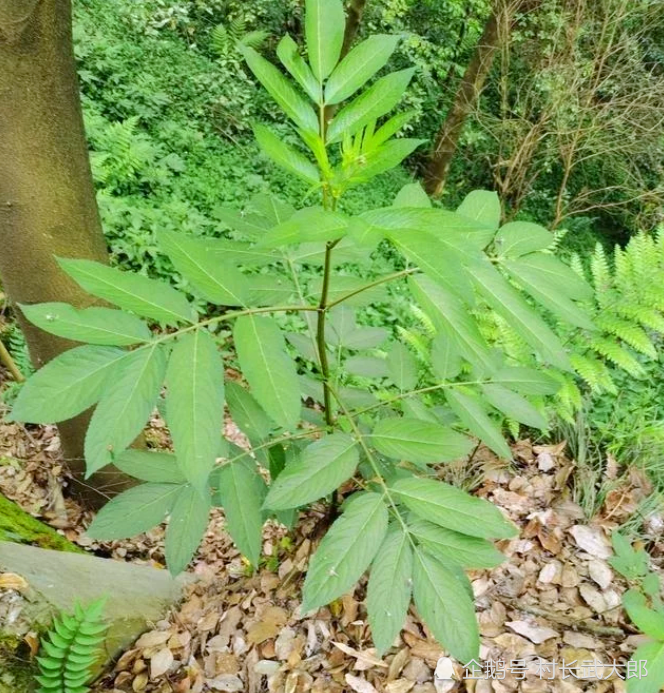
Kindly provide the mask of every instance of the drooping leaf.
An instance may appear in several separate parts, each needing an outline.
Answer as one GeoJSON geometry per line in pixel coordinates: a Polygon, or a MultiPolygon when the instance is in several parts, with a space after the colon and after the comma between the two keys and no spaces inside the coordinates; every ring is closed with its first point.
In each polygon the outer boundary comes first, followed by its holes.
{"type": "Polygon", "coordinates": [[[408,524],[408,530],[418,541],[443,563],[452,561],[466,568],[492,568],[504,562],[506,557],[489,541],[445,528],[423,520],[417,520],[408,524]]]}
{"type": "Polygon", "coordinates": [[[431,362],[435,375],[442,380],[450,380],[458,376],[461,371],[461,360],[458,349],[455,342],[451,337],[449,329],[436,335],[432,343],[431,354],[431,362]]]}
{"type": "Polygon", "coordinates": [[[174,484],[156,483],[146,483],[131,488],[114,497],[99,512],[86,532],[91,538],[101,540],[110,540],[131,538],[162,523],[173,506],[183,486],[174,484]]]}
{"type": "Polygon", "coordinates": [[[359,462],[359,456],[356,442],[349,436],[343,433],[333,433],[308,446],[294,463],[288,466],[271,485],[264,505],[270,509],[281,510],[298,507],[314,501],[334,491],[353,475],[359,462]]]}
{"type": "Polygon", "coordinates": [[[544,250],[551,246],[554,240],[553,234],[543,227],[530,222],[518,221],[508,223],[501,227],[496,235],[495,244],[499,254],[506,257],[515,258],[536,251],[544,250]]]}
{"type": "Polygon", "coordinates": [[[506,367],[499,370],[492,376],[492,381],[514,390],[522,394],[531,395],[552,395],[557,393],[560,389],[560,382],[544,372],[530,368],[529,367],[506,367]]]}
{"type": "Polygon", "coordinates": [[[254,398],[247,390],[237,383],[230,381],[226,383],[226,397],[230,415],[234,423],[251,439],[261,441],[267,439],[274,424],[254,398]]]}
{"type": "Polygon", "coordinates": [[[449,389],[445,394],[448,403],[457,415],[470,431],[480,439],[497,454],[506,459],[511,459],[511,451],[501,433],[499,428],[488,415],[480,399],[474,396],[449,389]]]}
{"type": "Polygon", "coordinates": [[[155,406],[164,378],[167,360],[166,351],[162,345],[156,344],[128,354],[122,364],[122,368],[108,384],[92,416],[85,440],[86,478],[112,462],[114,457],[122,453],[138,436],[147,422],[155,406]]]}
{"type": "Polygon", "coordinates": [[[517,533],[515,525],[504,518],[500,511],[490,502],[473,496],[453,486],[436,480],[412,477],[398,480],[392,485],[392,490],[406,506],[422,519],[432,522],[440,526],[473,536],[486,539],[504,539],[514,537],[517,533]]]}
{"type": "Polygon", "coordinates": [[[439,424],[407,417],[401,418],[394,417],[380,420],[375,427],[369,439],[378,451],[389,457],[425,464],[430,463],[450,461],[458,459],[469,453],[473,446],[470,438],[439,424]]]}
{"type": "Polygon", "coordinates": [[[351,589],[371,563],[383,540],[387,530],[388,518],[387,508],[380,494],[370,492],[363,492],[354,495],[346,502],[344,512],[328,531],[311,560],[303,589],[302,613],[331,602],[351,589]]]}
{"type": "Polygon", "coordinates": [[[175,576],[182,572],[191,561],[200,544],[208,525],[210,506],[210,499],[207,490],[203,496],[192,485],[185,485],[178,494],[172,509],[170,518],[165,537],[165,555],[168,568],[171,574],[175,576]]]}
{"type": "Polygon", "coordinates": [[[348,227],[348,220],[343,214],[326,210],[321,207],[309,207],[298,211],[290,219],[271,230],[260,243],[259,247],[275,248],[283,246],[308,242],[322,243],[337,240],[345,235],[348,227]]]}
{"type": "Polygon", "coordinates": [[[566,294],[566,289],[562,282],[554,282],[537,272],[532,272],[521,266],[518,261],[505,261],[503,265],[514,279],[540,304],[566,321],[581,328],[592,330],[596,329],[587,312],[574,303],[566,294]]]}
{"type": "Polygon", "coordinates": [[[299,386],[295,364],[287,353],[283,336],[276,323],[270,318],[249,315],[237,318],[234,329],[234,340],[241,369],[251,388],[253,395],[264,410],[277,424],[285,428],[293,428],[299,420],[301,407],[299,386]]]}
{"type": "Polygon", "coordinates": [[[319,185],[320,177],[317,167],[304,156],[288,145],[268,128],[259,124],[253,124],[253,132],[260,147],[273,161],[286,170],[302,179],[311,185],[319,185]]]}
{"type": "Polygon", "coordinates": [[[367,591],[367,609],[373,640],[379,655],[390,648],[404,624],[411,597],[413,560],[412,551],[408,537],[399,527],[389,530],[372,564],[367,591]]]}
{"type": "Polygon", "coordinates": [[[189,238],[183,234],[163,230],[159,234],[160,244],[172,261],[175,267],[203,298],[220,305],[229,306],[245,306],[248,290],[248,282],[239,270],[228,264],[219,263],[219,257],[209,252],[209,245],[205,240],[189,238]]]}
{"type": "Polygon", "coordinates": [[[399,36],[383,35],[373,35],[353,48],[334,70],[326,84],[325,91],[325,104],[336,104],[348,98],[360,88],[385,65],[395,50],[399,40],[399,36]]]}
{"type": "Polygon", "coordinates": [[[516,272],[519,277],[525,278],[532,284],[540,280],[546,282],[546,286],[554,286],[565,296],[571,299],[579,300],[592,299],[594,295],[593,289],[586,281],[567,265],[553,255],[541,253],[532,253],[520,257],[516,260],[504,261],[505,266],[512,272],[516,272]]]}
{"type": "Polygon", "coordinates": [[[414,69],[408,69],[392,73],[383,77],[376,82],[365,92],[340,110],[330,123],[327,132],[327,142],[331,144],[341,140],[346,135],[353,135],[372,121],[376,120],[390,111],[397,105],[403,96],[414,73],[414,69]]]}
{"type": "Polygon", "coordinates": [[[419,613],[437,640],[458,660],[465,663],[475,660],[479,657],[480,640],[473,601],[464,589],[452,571],[442,563],[424,551],[416,551],[414,559],[413,586],[414,602],[419,613]]]}
{"type": "Polygon", "coordinates": [[[178,465],[175,455],[162,452],[149,452],[131,449],[125,451],[114,459],[114,465],[121,471],[139,480],[156,483],[170,483],[183,485],[187,483],[187,479],[178,465]]]}
{"type": "Polygon", "coordinates": [[[437,330],[441,332],[456,347],[459,354],[483,373],[492,373],[496,368],[496,361],[480,331],[478,325],[462,302],[454,295],[425,276],[409,277],[409,283],[414,296],[418,303],[432,320],[437,330]]]}
{"type": "Polygon", "coordinates": [[[240,459],[233,462],[223,465],[219,471],[217,479],[219,485],[215,497],[215,503],[223,506],[229,533],[240,550],[255,567],[259,565],[263,519],[261,508],[264,497],[264,483],[252,461],[245,459],[240,459]]]}
{"type": "Polygon", "coordinates": [[[156,321],[171,324],[193,321],[193,311],[185,297],[167,284],[135,273],[124,272],[90,260],[68,259],[59,259],[58,261],[63,270],[77,282],[84,290],[121,308],[156,321]]]}
{"type": "Polygon", "coordinates": [[[11,416],[14,420],[35,423],[54,423],[70,419],[86,410],[99,400],[110,377],[128,355],[126,351],[117,348],[93,346],[81,346],[64,352],[52,360],[30,377],[21,389],[13,407],[11,416]]]}
{"type": "Polygon", "coordinates": [[[339,60],[343,44],[345,28],[345,18],[342,0],[306,0],[305,7],[305,34],[309,59],[314,75],[320,83],[332,73],[339,60]]]}
{"type": "Polygon", "coordinates": [[[547,420],[538,409],[522,396],[500,385],[494,384],[482,385],[482,391],[488,402],[496,409],[512,419],[528,426],[545,430],[548,426],[547,420]]]}
{"type": "Polygon", "coordinates": [[[135,316],[116,310],[100,307],[92,307],[79,310],[66,303],[43,303],[30,305],[21,304],[21,310],[29,321],[46,332],[68,339],[90,344],[112,346],[126,346],[149,341],[151,334],[146,324],[135,316]]]}
{"type": "Polygon", "coordinates": [[[468,194],[458,208],[457,213],[485,225],[495,231],[499,228],[502,213],[500,201],[497,193],[484,190],[475,190],[468,194]]]}
{"type": "Polygon", "coordinates": [[[283,65],[314,102],[320,104],[322,100],[322,90],[319,82],[314,75],[311,69],[300,54],[297,43],[287,33],[280,41],[277,47],[277,54],[283,65]]]}
{"type": "Polygon", "coordinates": [[[416,385],[418,378],[418,366],[417,361],[408,348],[400,342],[394,342],[389,351],[387,357],[387,363],[389,371],[389,376],[392,382],[402,391],[412,390],[416,385]]]}
{"type": "Polygon", "coordinates": [[[288,117],[302,130],[314,134],[318,133],[319,126],[317,118],[312,107],[287,78],[272,64],[251,48],[247,46],[240,46],[239,48],[252,72],[288,117]]]}
{"type": "Polygon", "coordinates": [[[166,415],[178,463],[190,484],[203,496],[208,478],[220,450],[224,402],[224,366],[219,352],[211,335],[202,328],[179,338],[171,354],[166,380],[167,384],[166,415]]]}
{"type": "Polygon", "coordinates": [[[566,371],[572,371],[566,352],[559,339],[546,324],[530,307],[519,294],[490,263],[486,262],[475,266],[472,276],[489,305],[500,315],[505,318],[520,336],[545,359],[552,365],[566,371]]]}

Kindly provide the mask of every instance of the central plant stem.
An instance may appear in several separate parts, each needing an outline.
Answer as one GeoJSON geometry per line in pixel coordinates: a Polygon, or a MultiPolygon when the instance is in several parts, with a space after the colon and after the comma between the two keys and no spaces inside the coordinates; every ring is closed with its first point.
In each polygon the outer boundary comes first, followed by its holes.
{"type": "Polygon", "coordinates": [[[330,278],[331,262],[331,254],[335,243],[327,243],[325,255],[323,283],[318,311],[317,326],[317,346],[323,379],[325,417],[328,428],[331,429],[334,425],[334,417],[332,409],[332,395],[329,382],[330,378],[330,372],[326,346],[325,327],[326,329],[326,319],[330,278]]]}

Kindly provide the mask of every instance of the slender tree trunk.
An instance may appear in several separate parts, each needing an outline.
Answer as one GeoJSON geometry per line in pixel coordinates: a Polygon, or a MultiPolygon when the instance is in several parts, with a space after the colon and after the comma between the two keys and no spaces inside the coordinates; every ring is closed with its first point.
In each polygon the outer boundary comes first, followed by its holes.
{"type": "MultiPolygon", "coordinates": [[[[72,21],[71,0],[0,0],[0,274],[4,288],[13,303],[66,302],[78,306],[88,305],[92,300],[57,267],[55,256],[87,258],[107,262],[107,252],[98,214],[85,137],[72,43],[72,21]]],[[[82,480],[84,467],[82,451],[88,417],[84,415],[59,426],[63,454],[75,478],[82,480]]],[[[46,334],[23,320],[19,312],[19,317],[34,365],[39,367],[73,345],[69,342],[46,334]]],[[[80,486],[89,502],[103,501],[105,490],[116,487],[121,480],[116,471],[112,470],[80,486]]]]}
{"type": "Polygon", "coordinates": [[[487,21],[482,35],[458,87],[453,103],[437,136],[424,181],[425,188],[431,196],[437,197],[442,194],[451,163],[456,152],[467,117],[475,105],[490,70],[493,59],[501,41],[500,20],[499,13],[495,10],[487,21]]]}
{"type": "Polygon", "coordinates": [[[367,0],[350,0],[347,9],[347,15],[344,42],[342,50],[342,57],[348,53],[352,46],[357,36],[367,2],[367,0]]]}

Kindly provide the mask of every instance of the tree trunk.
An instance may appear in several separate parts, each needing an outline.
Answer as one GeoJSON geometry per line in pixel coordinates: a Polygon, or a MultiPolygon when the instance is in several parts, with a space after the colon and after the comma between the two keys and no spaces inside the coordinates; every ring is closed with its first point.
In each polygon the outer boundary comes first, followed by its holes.
{"type": "MultiPolygon", "coordinates": [[[[78,306],[89,305],[92,300],[57,267],[55,256],[84,258],[107,262],[107,252],[98,214],[85,137],[72,42],[72,21],[71,0],[0,0],[0,273],[5,291],[13,303],[65,302],[78,306]]],[[[83,415],[59,426],[63,455],[75,478],[82,482],[84,467],[82,451],[88,417],[83,415]]],[[[39,367],[73,345],[69,342],[44,333],[28,323],[18,314],[34,365],[39,367]]],[[[104,500],[104,489],[116,489],[121,481],[116,471],[111,470],[98,478],[93,478],[79,488],[88,502],[98,503],[104,500]]]]}
{"type": "Polygon", "coordinates": [[[495,54],[500,45],[501,37],[499,12],[494,11],[487,21],[482,35],[460,83],[453,102],[441,129],[438,134],[425,177],[424,187],[430,196],[438,197],[442,194],[451,163],[456,152],[467,117],[476,103],[491,66],[495,54]]]}
{"type": "Polygon", "coordinates": [[[342,57],[346,55],[350,50],[357,36],[367,2],[367,0],[351,0],[348,5],[344,41],[342,51],[342,57]]]}

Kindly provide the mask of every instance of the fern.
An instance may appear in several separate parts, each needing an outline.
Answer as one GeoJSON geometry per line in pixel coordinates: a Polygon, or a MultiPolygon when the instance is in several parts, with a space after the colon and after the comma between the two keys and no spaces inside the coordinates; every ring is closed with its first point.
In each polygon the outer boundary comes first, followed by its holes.
{"type": "Polygon", "coordinates": [[[269,36],[268,32],[260,30],[247,31],[245,21],[240,18],[236,18],[226,25],[220,24],[213,29],[211,33],[211,44],[214,51],[221,57],[226,57],[232,53],[238,44],[255,49],[260,48],[269,36]]]}
{"type": "Polygon", "coordinates": [[[40,686],[37,693],[87,693],[89,689],[88,684],[92,675],[91,669],[98,657],[107,627],[102,618],[105,599],[101,599],[84,608],[77,604],[72,615],[62,614],[54,620],[53,626],[41,643],[41,655],[37,659],[40,674],[35,677],[40,686]]]}

